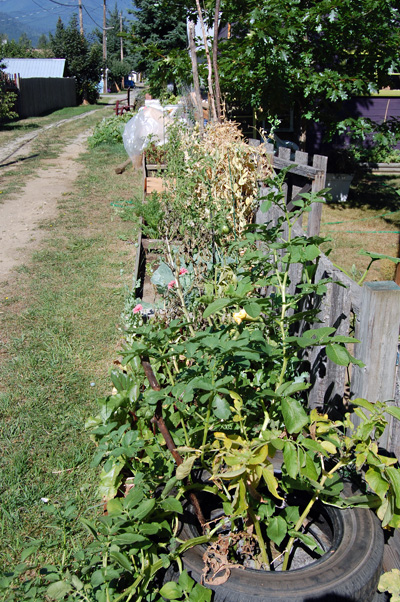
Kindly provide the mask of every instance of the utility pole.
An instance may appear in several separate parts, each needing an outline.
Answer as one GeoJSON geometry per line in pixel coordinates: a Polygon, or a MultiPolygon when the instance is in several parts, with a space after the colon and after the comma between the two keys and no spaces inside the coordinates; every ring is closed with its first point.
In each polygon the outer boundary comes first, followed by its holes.
{"type": "MultiPolygon", "coordinates": [[[[120,37],[120,51],[121,61],[122,63],[124,58],[123,49],[123,39],[124,38],[120,37]]],[[[123,31],[123,25],[122,14],[122,10],[120,13],[120,32],[122,35],[123,31]]]]}
{"type": "Polygon", "coordinates": [[[80,33],[82,37],[84,34],[83,25],[83,21],[82,4],[82,0],[78,0],[79,8],[79,15],[80,33]]]}
{"type": "MultiPolygon", "coordinates": [[[[123,51],[123,39],[121,35],[120,40],[120,52],[121,64],[123,61],[124,56],[123,51]]],[[[120,34],[122,34],[123,30],[122,10],[120,13],[120,34]]],[[[122,76],[121,81],[121,89],[124,89],[124,80],[125,80],[124,76],[122,76]]],[[[129,95],[130,89],[128,89],[128,106],[129,104],[129,95]]]]}
{"type": "Polygon", "coordinates": [[[107,69],[106,65],[107,57],[107,43],[106,12],[106,0],[103,0],[103,93],[107,93],[107,69]]]}

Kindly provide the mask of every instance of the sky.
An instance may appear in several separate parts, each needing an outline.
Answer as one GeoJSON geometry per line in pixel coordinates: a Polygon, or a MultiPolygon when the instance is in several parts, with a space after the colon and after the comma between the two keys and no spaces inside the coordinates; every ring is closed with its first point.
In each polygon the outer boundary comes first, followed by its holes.
{"type": "MultiPolygon", "coordinates": [[[[47,34],[54,31],[59,16],[64,23],[68,23],[73,13],[78,13],[78,0],[0,0],[0,33],[7,33],[10,38],[15,36],[13,32],[18,25],[18,35],[22,31],[30,32],[43,33],[47,34]]],[[[82,0],[84,29],[89,32],[95,28],[102,29],[103,13],[103,0],[82,0]]],[[[127,9],[132,7],[132,0],[117,0],[118,9],[122,10],[124,15],[127,16],[127,9]]],[[[107,10],[112,10],[115,6],[115,0],[107,0],[107,10]]]]}

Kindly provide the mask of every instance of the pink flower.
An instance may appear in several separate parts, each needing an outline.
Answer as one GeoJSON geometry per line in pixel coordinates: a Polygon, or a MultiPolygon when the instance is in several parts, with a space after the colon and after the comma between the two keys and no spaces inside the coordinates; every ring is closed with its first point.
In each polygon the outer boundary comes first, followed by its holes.
{"type": "Polygon", "coordinates": [[[169,282],[167,286],[168,290],[172,289],[176,284],[176,280],[172,280],[174,281],[169,282]]]}
{"type": "Polygon", "coordinates": [[[133,309],[133,314],[139,313],[143,308],[144,307],[140,304],[137,304],[133,309]]]}
{"type": "Polygon", "coordinates": [[[181,268],[179,272],[179,275],[183,275],[189,272],[188,271],[186,268],[181,268]]]}

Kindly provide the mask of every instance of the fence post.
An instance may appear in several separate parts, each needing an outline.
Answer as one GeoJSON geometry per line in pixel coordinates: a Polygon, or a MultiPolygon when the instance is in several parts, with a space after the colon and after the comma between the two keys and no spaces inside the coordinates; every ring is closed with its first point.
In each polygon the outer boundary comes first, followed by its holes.
{"type": "MultiPolygon", "coordinates": [[[[397,366],[396,366],[400,321],[400,287],[395,283],[390,281],[364,283],[362,290],[362,299],[360,313],[356,321],[355,337],[362,342],[355,345],[354,355],[366,365],[362,368],[354,365],[351,383],[351,395],[353,399],[360,397],[372,402],[381,401],[390,401],[394,404],[397,366]]],[[[396,440],[398,429],[394,429],[392,417],[388,416],[389,424],[380,441],[380,445],[386,449],[395,453],[399,459],[400,439],[396,440]]],[[[360,419],[353,414],[352,420],[355,425],[359,425],[360,419]]]]}
{"type": "MultiPolygon", "coordinates": [[[[320,170],[313,181],[312,186],[312,192],[318,192],[325,188],[327,165],[328,158],[324,156],[314,155],[313,162],[313,167],[314,167],[320,170]]],[[[308,216],[307,236],[318,236],[320,232],[320,225],[322,213],[322,203],[313,203],[312,206],[311,211],[308,216]]]]}

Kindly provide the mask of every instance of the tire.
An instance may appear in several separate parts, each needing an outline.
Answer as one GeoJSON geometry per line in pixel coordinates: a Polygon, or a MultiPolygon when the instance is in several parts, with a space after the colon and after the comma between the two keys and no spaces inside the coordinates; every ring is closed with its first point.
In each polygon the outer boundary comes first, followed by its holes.
{"type": "MultiPolygon", "coordinates": [[[[332,526],[333,540],[330,549],[321,558],[305,567],[284,572],[274,571],[245,570],[232,568],[229,579],[222,585],[206,586],[214,591],[213,602],[372,602],[377,590],[377,586],[382,569],[384,538],[380,522],[372,511],[367,509],[352,509],[340,510],[334,507],[324,506],[332,526]]],[[[200,582],[204,564],[202,558],[205,546],[197,546],[188,550],[183,556],[183,565],[195,581],[200,582]]],[[[188,539],[200,534],[192,519],[183,525],[180,535],[180,539],[188,539]]],[[[174,579],[171,568],[167,572],[167,579],[174,579]]]]}

